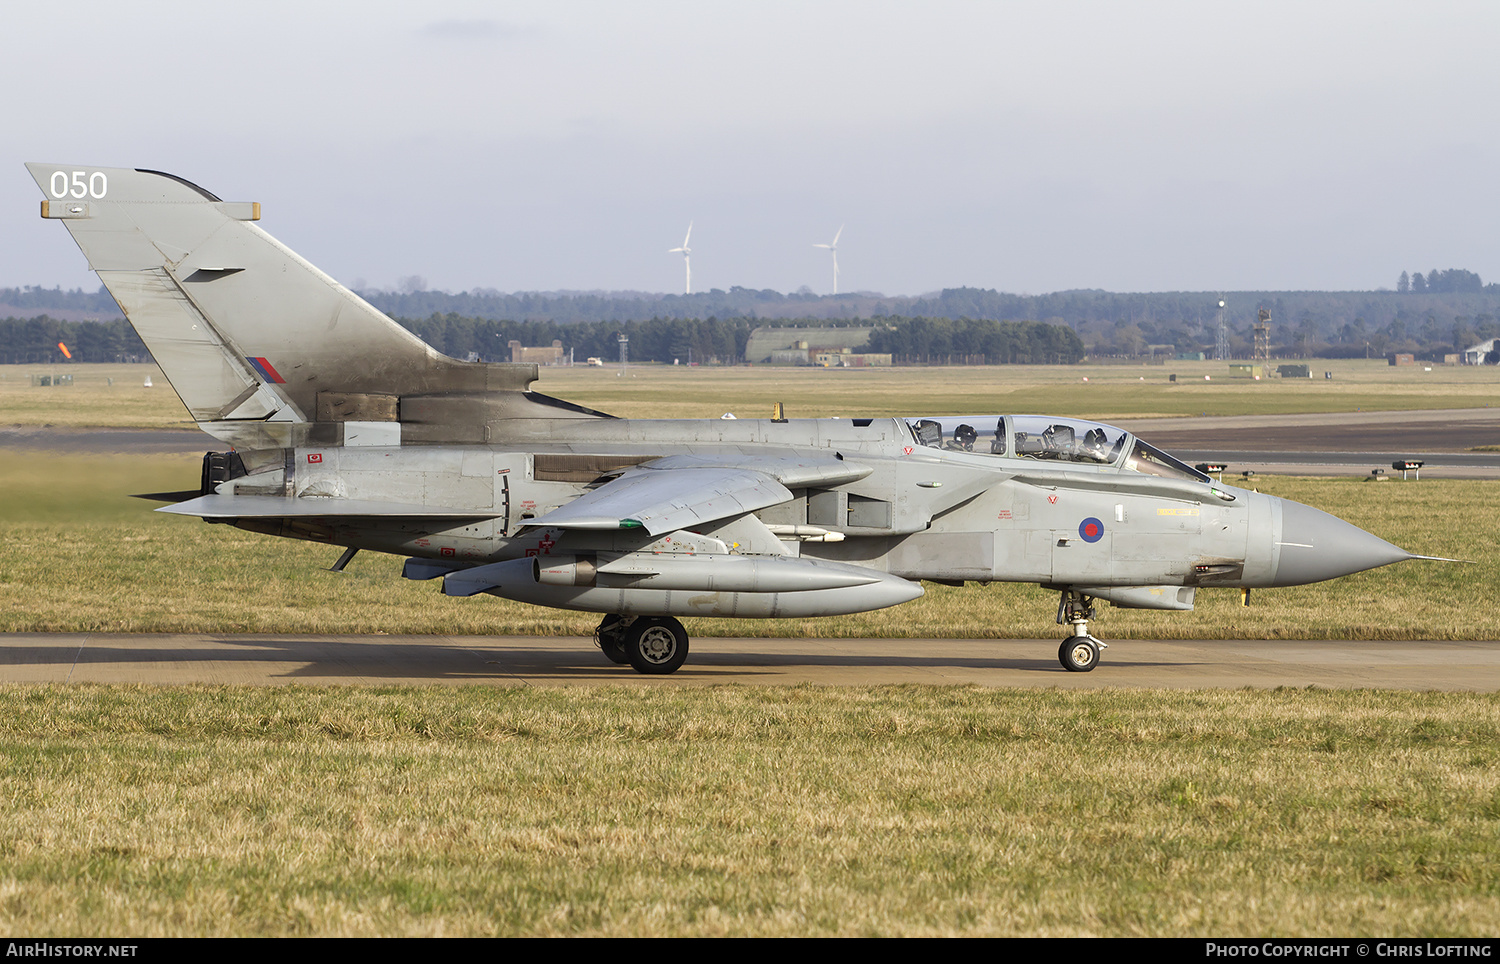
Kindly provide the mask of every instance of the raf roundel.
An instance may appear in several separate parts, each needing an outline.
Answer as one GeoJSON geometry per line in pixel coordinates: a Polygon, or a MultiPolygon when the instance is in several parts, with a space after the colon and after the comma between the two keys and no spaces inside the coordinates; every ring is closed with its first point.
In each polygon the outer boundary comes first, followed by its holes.
{"type": "Polygon", "coordinates": [[[1104,532],[1103,523],[1098,519],[1090,516],[1081,522],[1078,530],[1081,538],[1088,543],[1094,543],[1100,540],[1104,532]]]}

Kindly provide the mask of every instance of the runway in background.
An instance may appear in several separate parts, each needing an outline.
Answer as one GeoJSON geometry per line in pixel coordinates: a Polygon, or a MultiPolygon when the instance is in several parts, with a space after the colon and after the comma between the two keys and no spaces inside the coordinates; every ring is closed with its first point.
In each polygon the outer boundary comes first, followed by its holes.
{"type": "MultiPolygon", "coordinates": [[[[1500,478],[1500,451],[1472,452],[1473,447],[1500,446],[1500,407],[1478,409],[1283,415],[1223,416],[1120,420],[1113,422],[1187,462],[1228,461],[1230,477],[1248,469],[1260,473],[1368,476],[1374,467],[1390,471],[1393,460],[1415,458],[1426,461],[1422,473],[1430,477],[1500,478]]],[[[224,451],[226,445],[199,431],[0,427],[0,449],[45,450],[84,454],[224,451]]]]}

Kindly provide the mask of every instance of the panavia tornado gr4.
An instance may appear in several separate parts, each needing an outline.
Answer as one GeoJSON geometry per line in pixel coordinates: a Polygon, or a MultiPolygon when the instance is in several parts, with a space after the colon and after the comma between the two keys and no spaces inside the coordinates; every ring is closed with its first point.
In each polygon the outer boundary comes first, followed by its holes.
{"type": "Polygon", "coordinates": [[[448,596],[489,594],[533,604],[603,614],[596,638],[606,657],[645,673],[673,673],[688,655],[688,637],[678,617],[801,617],[845,614],[894,606],[923,595],[921,581],[1038,583],[1059,593],[1060,661],[1070,671],[1092,671],[1104,644],[1088,633],[1093,601],[1164,610],[1191,610],[1198,587],[1276,587],[1310,583],[1418,557],[1317,509],[1221,484],[1119,428],[1068,418],[1013,414],[909,418],[622,420],[532,391],[537,366],[462,362],[440,354],[257,227],[259,204],[228,202],[182,178],[154,171],[35,163],[27,165],[43,194],[41,214],[64,223],[202,429],[234,449],[206,457],[201,496],[161,509],[257,532],[346,546],[339,568],[359,549],[405,555],[407,579],[440,579],[448,596]]]}

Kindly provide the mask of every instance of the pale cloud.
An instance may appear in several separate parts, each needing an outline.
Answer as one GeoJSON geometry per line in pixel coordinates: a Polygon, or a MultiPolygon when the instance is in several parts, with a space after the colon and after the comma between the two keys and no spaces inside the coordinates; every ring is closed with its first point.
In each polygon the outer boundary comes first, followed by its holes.
{"type": "Polygon", "coordinates": [[[682,265],[664,253],[694,221],[694,287],[827,288],[825,242],[840,223],[841,287],[909,294],[962,284],[1029,292],[1092,286],[1119,290],[1379,287],[1413,266],[1463,267],[1500,280],[1500,241],[1482,215],[1500,201],[1500,128],[1486,123],[1482,107],[1500,84],[1500,61],[1486,47],[1500,31],[1500,4],[1270,1],[1248,6],[1178,2],[687,3],[662,1],[497,5],[479,0],[349,3],[270,2],[222,9],[187,3],[81,4],[62,35],[50,8],[18,6],[0,32],[0,82],[10,91],[0,173],[0,284],[94,284],[64,232],[34,217],[38,194],[19,164],[30,159],[173,171],[227,198],[262,201],[265,228],[333,274],[387,287],[418,273],[435,288],[676,290],[682,265]]]}
{"type": "Polygon", "coordinates": [[[440,40],[478,41],[515,40],[538,36],[542,33],[538,26],[518,24],[490,19],[448,19],[424,24],[418,31],[424,38],[440,40]]]}

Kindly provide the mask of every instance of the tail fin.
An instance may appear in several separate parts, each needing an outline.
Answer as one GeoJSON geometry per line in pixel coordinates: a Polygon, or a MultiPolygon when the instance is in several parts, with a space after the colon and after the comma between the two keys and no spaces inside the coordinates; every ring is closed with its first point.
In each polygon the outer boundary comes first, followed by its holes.
{"type": "Polygon", "coordinates": [[[298,423],[340,419],[319,414],[319,407],[336,410],[365,395],[388,399],[391,419],[399,396],[441,392],[524,391],[536,375],[536,367],[463,363],[442,355],[257,227],[259,203],[230,203],[181,178],[155,171],[30,163],[28,169],[43,192],[42,217],[62,220],[191,413],[204,427],[248,420],[298,423]]]}

